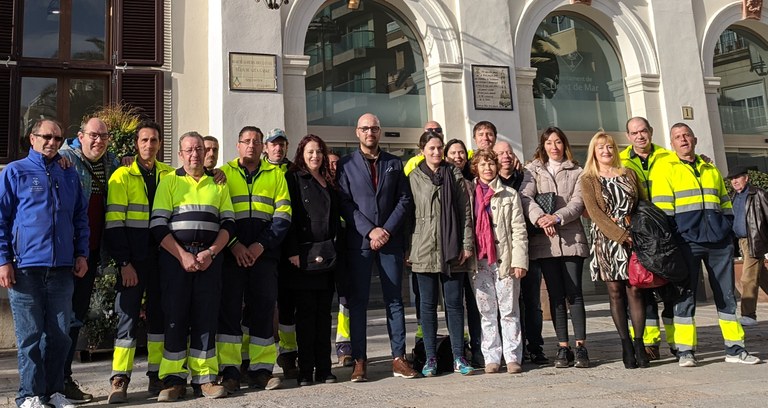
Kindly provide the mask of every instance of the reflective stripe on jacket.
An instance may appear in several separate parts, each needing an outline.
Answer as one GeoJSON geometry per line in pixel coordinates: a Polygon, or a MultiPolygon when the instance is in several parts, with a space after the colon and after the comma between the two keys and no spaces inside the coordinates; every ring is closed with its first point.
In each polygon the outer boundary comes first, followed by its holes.
{"type": "Polygon", "coordinates": [[[234,215],[227,185],[220,185],[215,183],[211,174],[206,172],[198,181],[187,174],[183,168],[179,168],[173,173],[161,179],[156,192],[150,224],[150,229],[157,242],[161,242],[164,237],[170,232],[181,246],[197,242],[207,247],[214,242],[220,229],[225,229],[232,235],[234,228],[234,215]]]}
{"type": "MultiPolygon", "coordinates": [[[[249,181],[245,170],[239,163],[239,159],[235,159],[220,167],[226,176],[235,216],[236,231],[230,241],[230,245],[236,242],[240,242],[247,246],[255,242],[259,242],[267,249],[278,249],[289,230],[292,212],[290,196],[285,178],[285,172],[278,166],[270,163],[265,159],[261,159],[257,173],[249,181]]],[[[267,255],[277,255],[267,251],[267,255]]]]}
{"type": "Polygon", "coordinates": [[[717,243],[729,238],[732,233],[732,204],[728,195],[722,175],[714,165],[704,162],[697,154],[695,163],[696,173],[692,166],[683,162],[678,158],[665,164],[664,168],[659,169],[659,177],[654,177],[653,189],[651,198],[653,203],[665,212],[669,217],[673,217],[677,225],[677,230],[686,241],[698,243],[717,243]]]}
{"type": "MultiPolygon", "coordinates": [[[[127,261],[146,259],[151,253],[150,249],[157,246],[150,234],[149,225],[152,207],[149,202],[146,185],[136,159],[131,165],[118,168],[109,179],[107,194],[107,203],[105,237],[106,248],[112,258],[119,263],[127,261]]],[[[158,185],[161,178],[173,172],[174,168],[164,163],[155,160],[155,180],[158,185]]]]}

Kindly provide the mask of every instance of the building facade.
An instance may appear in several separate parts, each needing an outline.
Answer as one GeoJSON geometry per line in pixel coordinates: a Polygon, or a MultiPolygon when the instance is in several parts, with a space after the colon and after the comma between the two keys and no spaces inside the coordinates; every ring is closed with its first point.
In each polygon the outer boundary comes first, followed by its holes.
{"type": "Polygon", "coordinates": [[[729,165],[751,165],[768,172],[768,115],[766,97],[768,65],[768,19],[760,0],[490,0],[478,1],[418,0],[291,0],[276,10],[265,7],[276,0],[0,0],[0,165],[26,154],[20,139],[34,118],[51,114],[64,122],[67,136],[75,135],[81,116],[109,102],[123,102],[138,108],[144,116],[161,122],[165,129],[164,158],[171,163],[175,157],[174,138],[191,129],[221,139],[221,161],[235,157],[238,130],[245,125],[285,129],[293,146],[307,132],[320,135],[342,154],[358,145],[354,135],[355,118],[366,111],[378,114],[384,127],[383,146],[405,158],[413,154],[423,122],[434,119],[443,125],[446,136],[471,142],[471,128],[480,120],[491,120],[524,160],[533,156],[540,130],[552,124],[565,130],[581,161],[590,137],[600,128],[622,138],[626,118],[645,115],[656,129],[655,142],[669,147],[668,128],[680,120],[690,124],[698,138],[698,151],[711,157],[724,173],[729,165]]]}

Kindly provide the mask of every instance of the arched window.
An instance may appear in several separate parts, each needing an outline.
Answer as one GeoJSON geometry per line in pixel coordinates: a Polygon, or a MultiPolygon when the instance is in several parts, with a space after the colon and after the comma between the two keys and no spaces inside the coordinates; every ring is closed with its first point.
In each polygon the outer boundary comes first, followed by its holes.
{"type": "Polygon", "coordinates": [[[726,155],[729,167],[741,165],[754,166],[763,171],[768,171],[768,150],[765,146],[765,140],[768,136],[768,111],[766,105],[766,78],[768,78],[768,48],[763,40],[746,29],[732,25],[722,33],[715,47],[713,63],[714,75],[721,78],[718,99],[721,126],[726,146],[726,155]]]}
{"type": "Polygon", "coordinates": [[[538,69],[533,88],[537,128],[542,129],[554,125],[568,131],[582,131],[590,137],[600,128],[611,132],[623,131],[627,115],[622,69],[614,47],[600,30],[587,20],[571,14],[551,14],[542,22],[533,37],[531,55],[531,66],[538,69]]]}
{"type": "Polygon", "coordinates": [[[422,56],[420,46],[413,32],[400,16],[379,2],[369,1],[361,2],[358,10],[347,9],[347,1],[338,1],[320,10],[310,23],[305,42],[305,54],[311,56],[306,78],[307,121],[309,126],[354,126],[359,116],[367,112],[373,112],[379,117],[383,125],[389,128],[420,128],[427,119],[427,108],[422,56]]]}

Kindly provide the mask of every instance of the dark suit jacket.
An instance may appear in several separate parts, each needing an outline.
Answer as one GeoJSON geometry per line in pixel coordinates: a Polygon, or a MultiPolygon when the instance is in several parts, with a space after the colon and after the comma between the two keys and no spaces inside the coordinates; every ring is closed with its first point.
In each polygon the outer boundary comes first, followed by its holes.
{"type": "Polygon", "coordinates": [[[374,192],[369,165],[362,152],[358,150],[346,156],[339,161],[337,170],[338,184],[340,190],[342,215],[347,224],[347,243],[349,249],[370,249],[369,232],[376,227],[382,227],[390,233],[390,239],[383,249],[403,249],[406,241],[402,227],[412,207],[412,198],[408,180],[404,174],[402,161],[398,157],[383,151],[379,155],[376,165],[378,177],[378,185],[374,192]]]}

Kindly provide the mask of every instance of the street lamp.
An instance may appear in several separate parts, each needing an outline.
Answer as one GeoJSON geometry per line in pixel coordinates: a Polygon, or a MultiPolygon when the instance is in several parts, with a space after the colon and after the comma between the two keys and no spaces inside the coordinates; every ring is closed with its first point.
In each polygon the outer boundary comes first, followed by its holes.
{"type": "MultiPolygon", "coordinates": [[[[276,10],[280,8],[283,4],[288,4],[289,0],[265,0],[265,2],[268,8],[272,10],[276,10]]],[[[262,0],[256,0],[256,2],[260,2],[262,0]]]]}

